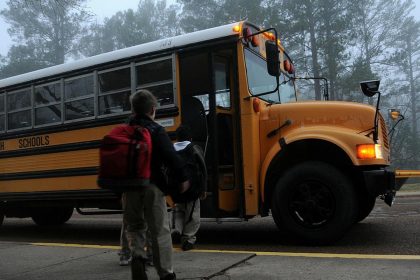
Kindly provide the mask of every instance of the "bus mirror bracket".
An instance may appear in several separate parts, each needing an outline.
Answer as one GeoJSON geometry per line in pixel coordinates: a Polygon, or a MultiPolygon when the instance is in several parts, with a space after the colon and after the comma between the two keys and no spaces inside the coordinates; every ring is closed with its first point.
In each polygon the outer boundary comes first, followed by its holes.
{"type": "Polygon", "coordinates": [[[280,70],[279,53],[277,44],[274,41],[268,40],[265,43],[266,54],[267,64],[267,69],[268,73],[272,76],[279,77],[280,75],[280,70]]]}
{"type": "Polygon", "coordinates": [[[372,80],[370,81],[364,81],[360,82],[360,86],[362,91],[364,95],[370,98],[377,94],[379,94],[378,95],[375,114],[374,120],[374,124],[373,139],[376,144],[378,140],[378,119],[379,121],[378,115],[380,102],[381,94],[379,90],[380,80],[372,80]]]}

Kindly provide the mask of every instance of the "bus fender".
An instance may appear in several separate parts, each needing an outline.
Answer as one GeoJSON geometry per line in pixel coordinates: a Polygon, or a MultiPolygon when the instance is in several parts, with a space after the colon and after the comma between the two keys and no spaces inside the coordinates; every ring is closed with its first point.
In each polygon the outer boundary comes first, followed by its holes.
{"type": "Polygon", "coordinates": [[[386,164],[384,160],[378,163],[378,161],[366,162],[360,162],[356,155],[356,145],[359,144],[372,142],[372,139],[363,135],[355,133],[353,130],[341,129],[333,129],[330,127],[326,127],[323,129],[318,126],[314,128],[309,127],[301,128],[295,130],[281,138],[280,138],[278,142],[272,146],[266,155],[262,163],[261,168],[260,184],[261,188],[261,197],[264,203],[266,193],[265,189],[267,180],[266,176],[273,161],[280,152],[287,148],[288,145],[300,141],[321,140],[335,145],[345,153],[351,161],[353,165],[372,164],[386,164]]]}

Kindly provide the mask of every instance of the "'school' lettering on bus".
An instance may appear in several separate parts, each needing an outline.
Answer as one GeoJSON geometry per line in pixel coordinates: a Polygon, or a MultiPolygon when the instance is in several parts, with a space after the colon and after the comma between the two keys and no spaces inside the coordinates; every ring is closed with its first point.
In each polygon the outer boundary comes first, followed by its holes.
{"type": "Polygon", "coordinates": [[[39,136],[23,138],[18,140],[20,149],[25,148],[37,147],[48,146],[49,144],[49,137],[48,135],[46,136],[39,136]]]}

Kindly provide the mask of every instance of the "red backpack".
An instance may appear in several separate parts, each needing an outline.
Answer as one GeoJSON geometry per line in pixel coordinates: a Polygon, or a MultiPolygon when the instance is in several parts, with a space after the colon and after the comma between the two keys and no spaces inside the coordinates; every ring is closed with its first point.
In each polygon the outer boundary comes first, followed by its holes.
{"type": "Polygon", "coordinates": [[[119,191],[134,190],[149,184],[151,172],[152,141],[150,132],[147,128],[137,125],[132,125],[124,124],[113,128],[108,135],[103,138],[99,151],[100,160],[99,173],[97,183],[101,188],[119,191]]]}

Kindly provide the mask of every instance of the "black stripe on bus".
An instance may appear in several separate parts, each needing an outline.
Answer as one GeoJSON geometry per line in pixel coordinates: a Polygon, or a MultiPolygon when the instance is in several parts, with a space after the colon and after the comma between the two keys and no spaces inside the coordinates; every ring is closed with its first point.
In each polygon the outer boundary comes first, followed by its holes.
{"type": "Polygon", "coordinates": [[[32,179],[49,178],[64,177],[79,176],[90,175],[94,175],[98,174],[98,167],[88,167],[86,168],[60,169],[56,170],[50,170],[36,171],[26,172],[12,173],[0,174],[0,181],[17,180],[32,179]]]}
{"type": "Polygon", "coordinates": [[[74,143],[57,145],[51,146],[47,146],[34,148],[22,149],[0,153],[0,159],[5,158],[10,158],[24,156],[31,156],[44,154],[55,153],[74,151],[90,149],[99,148],[101,141],[99,140],[95,140],[93,141],[82,142],[74,143]]]}
{"type": "MultiPolygon", "coordinates": [[[[109,190],[96,189],[94,190],[86,190],[64,191],[49,191],[27,192],[0,193],[0,200],[8,202],[8,206],[14,206],[9,201],[26,201],[30,202],[37,201],[60,200],[90,200],[88,201],[97,200],[101,202],[107,199],[115,200],[120,196],[109,190]]],[[[29,206],[29,203],[24,205],[29,206]]]]}

